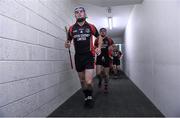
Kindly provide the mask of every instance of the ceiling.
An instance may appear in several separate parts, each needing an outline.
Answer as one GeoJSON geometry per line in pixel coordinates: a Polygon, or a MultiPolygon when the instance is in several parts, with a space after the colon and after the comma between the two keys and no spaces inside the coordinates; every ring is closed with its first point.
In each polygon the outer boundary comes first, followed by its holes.
{"type": "Polygon", "coordinates": [[[76,0],[81,3],[86,3],[95,5],[103,7],[118,6],[125,5],[129,5],[138,4],[142,3],[143,0],[76,0]]]}
{"type": "Polygon", "coordinates": [[[135,4],[139,4],[143,2],[143,0],[76,0],[77,4],[82,6],[85,7],[87,14],[88,18],[87,21],[94,24],[99,30],[102,27],[108,27],[108,18],[109,16],[113,17],[113,29],[111,30],[108,29],[108,35],[111,37],[121,37],[123,34],[125,30],[125,28],[128,22],[129,16],[131,12],[134,7],[135,4]],[[111,9],[111,13],[108,13],[108,8],[110,7],[111,9]]]}

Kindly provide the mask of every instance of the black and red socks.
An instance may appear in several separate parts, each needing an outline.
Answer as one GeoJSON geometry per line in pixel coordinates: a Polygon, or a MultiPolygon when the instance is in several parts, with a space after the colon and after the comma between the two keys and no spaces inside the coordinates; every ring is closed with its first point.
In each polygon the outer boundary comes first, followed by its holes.
{"type": "Polygon", "coordinates": [[[85,89],[87,90],[83,90],[85,97],[85,105],[84,103],[85,107],[92,108],[94,105],[94,103],[92,95],[93,94],[93,90],[85,89]]]}
{"type": "Polygon", "coordinates": [[[102,79],[101,75],[97,75],[98,81],[98,88],[101,88],[102,84],[102,79]]]}
{"type": "Polygon", "coordinates": [[[104,82],[104,93],[108,93],[108,78],[106,78],[104,82]]]}

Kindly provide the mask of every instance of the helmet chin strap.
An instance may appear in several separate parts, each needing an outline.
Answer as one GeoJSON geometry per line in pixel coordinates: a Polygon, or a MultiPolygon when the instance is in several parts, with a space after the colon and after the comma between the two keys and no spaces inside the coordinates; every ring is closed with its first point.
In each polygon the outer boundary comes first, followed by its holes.
{"type": "Polygon", "coordinates": [[[85,18],[79,18],[78,17],[77,22],[81,22],[85,21],[85,18]]]}
{"type": "Polygon", "coordinates": [[[106,36],[104,35],[100,35],[104,38],[106,36]]]}

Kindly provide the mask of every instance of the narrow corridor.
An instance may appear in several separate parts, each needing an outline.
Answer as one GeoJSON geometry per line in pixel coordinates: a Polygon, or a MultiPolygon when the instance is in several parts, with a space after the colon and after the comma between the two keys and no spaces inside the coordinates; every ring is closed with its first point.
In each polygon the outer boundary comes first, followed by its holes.
{"type": "MultiPolygon", "coordinates": [[[[150,116],[180,117],[180,53],[180,0],[0,0],[0,96],[0,117],[36,117],[59,116],[101,116],[99,117],[128,116],[150,116]],[[80,90],[81,86],[75,65],[74,55],[76,51],[72,43],[71,48],[72,63],[74,68],[72,70],[69,52],[65,47],[65,42],[67,42],[67,33],[65,27],[69,29],[77,20],[75,16],[75,9],[78,7],[83,7],[85,12],[84,17],[87,22],[94,25],[99,32],[101,28],[107,29],[107,37],[111,38],[115,44],[122,53],[121,64],[121,68],[124,73],[117,79],[111,79],[110,84],[110,93],[106,95],[99,91],[97,87],[97,80],[95,77],[95,83],[94,94],[96,101],[93,109],[84,109],[83,104],[83,94],[80,90]]],[[[85,41],[87,35],[92,30],[85,29],[83,34],[79,38],[85,41]]],[[[93,39],[90,44],[96,40],[94,37],[93,39]]],[[[81,33],[81,27],[77,30],[81,33]]],[[[94,75],[96,74],[94,69],[94,75]]]]}

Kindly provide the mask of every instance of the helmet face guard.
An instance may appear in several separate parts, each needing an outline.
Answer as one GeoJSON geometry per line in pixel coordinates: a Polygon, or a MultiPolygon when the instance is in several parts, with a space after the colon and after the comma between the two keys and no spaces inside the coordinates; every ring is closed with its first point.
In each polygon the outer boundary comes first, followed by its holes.
{"type": "Polygon", "coordinates": [[[103,37],[105,37],[107,33],[107,32],[106,28],[101,28],[100,31],[100,35],[103,37]]]}
{"type": "Polygon", "coordinates": [[[102,28],[101,27],[100,32],[107,32],[106,28],[102,28]]]}
{"type": "Polygon", "coordinates": [[[84,7],[78,7],[74,9],[74,13],[75,13],[81,10],[85,12],[85,11],[84,7]]]}
{"type": "Polygon", "coordinates": [[[77,7],[77,9],[76,7],[74,11],[77,22],[82,22],[86,20],[86,13],[84,8],[82,7],[77,7]],[[80,17],[76,16],[78,14],[82,14],[80,13],[84,13],[84,16],[80,17]]]}

